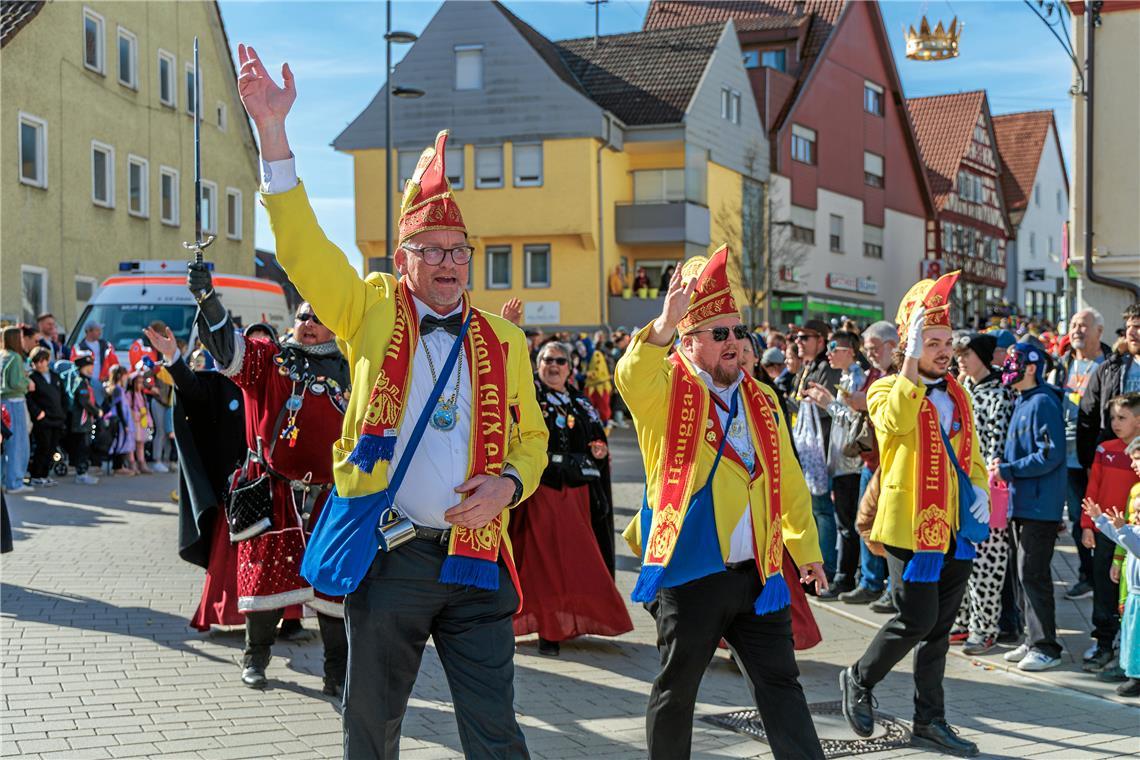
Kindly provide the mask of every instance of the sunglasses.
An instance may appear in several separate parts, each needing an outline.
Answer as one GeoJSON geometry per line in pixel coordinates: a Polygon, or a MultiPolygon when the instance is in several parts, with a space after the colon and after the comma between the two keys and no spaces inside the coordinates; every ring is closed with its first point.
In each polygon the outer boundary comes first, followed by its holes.
{"type": "Polygon", "coordinates": [[[821,337],[818,333],[799,333],[792,338],[793,342],[801,342],[805,341],[809,339],[817,339],[821,337]]]}
{"type": "Polygon", "coordinates": [[[461,265],[469,263],[474,251],[474,247],[469,245],[462,245],[451,248],[433,247],[415,247],[408,245],[403,245],[405,249],[413,252],[421,257],[429,265],[434,266],[441,265],[446,255],[450,254],[454,264],[461,265]]]}
{"type": "Polygon", "coordinates": [[[748,339],[749,333],[748,328],[742,324],[738,324],[731,328],[723,326],[700,330],[691,331],[689,334],[693,334],[706,332],[710,333],[714,342],[723,342],[728,339],[730,331],[737,340],[744,340],[748,339]]]}
{"type": "Polygon", "coordinates": [[[842,346],[836,341],[830,341],[827,346],[827,350],[830,354],[840,350],[845,350],[850,351],[851,349],[846,346],[842,346]]]}
{"type": "Polygon", "coordinates": [[[315,314],[308,312],[303,313],[298,313],[295,318],[297,322],[307,322],[311,321],[314,325],[320,325],[322,324],[315,314]]]}
{"type": "Polygon", "coordinates": [[[568,360],[563,357],[554,357],[544,356],[541,360],[542,363],[547,364],[554,364],[560,366],[564,366],[568,364],[568,360]]]}

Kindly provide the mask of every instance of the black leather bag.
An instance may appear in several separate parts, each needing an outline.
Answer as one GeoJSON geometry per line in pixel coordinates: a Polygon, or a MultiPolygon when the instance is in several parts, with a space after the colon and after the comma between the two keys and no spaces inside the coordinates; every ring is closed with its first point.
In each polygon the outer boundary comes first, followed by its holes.
{"type": "Polygon", "coordinates": [[[229,534],[231,542],[235,543],[255,537],[272,527],[272,489],[271,476],[266,468],[259,477],[250,477],[249,467],[252,462],[264,463],[260,456],[260,439],[258,445],[258,452],[248,451],[245,461],[233,475],[227,501],[227,513],[229,534]]]}
{"type": "Polygon", "coordinates": [[[575,453],[556,455],[562,457],[561,468],[563,479],[566,485],[571,487],[587,485],[600,479],[601,473],[595,460],[587,454],[575,453]]]}

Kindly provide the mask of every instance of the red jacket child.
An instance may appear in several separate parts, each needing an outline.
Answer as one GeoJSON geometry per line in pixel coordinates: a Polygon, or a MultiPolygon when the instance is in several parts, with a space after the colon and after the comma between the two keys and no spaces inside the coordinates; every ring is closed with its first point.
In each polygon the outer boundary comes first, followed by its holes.
{"type": "MultiPolygon", "coordinates": [[[[1106,512],[1118,509],[1126,514],[1129,493],[1133,485],[1140,480],[1132,469],[1130,456],[1125,453],[1126,442],[1118,438],[1101,443],[1097,448],[1095,458],[1090,471],[1086,495],[1101,506],[1106,512]]],[[[1082,509],[1081,518],[1081,529],[1096,529],[1094,523],[1082,509]]]]}

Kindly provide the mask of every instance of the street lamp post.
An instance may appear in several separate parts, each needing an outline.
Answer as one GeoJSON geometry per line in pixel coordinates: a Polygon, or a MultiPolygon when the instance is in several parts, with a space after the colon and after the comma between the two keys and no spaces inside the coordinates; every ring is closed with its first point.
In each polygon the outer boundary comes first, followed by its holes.
{"type": "Polygon", "coordinates": [[[392,97],[417,98],[426,94],[421,90],[409,87],[392,87],[392,44],[413,44],[418,38],[414,33],[392,30],[392,0],[386,2],[386,31],[384,36],[386,48],[385,114],[386,118],[385,141],[385,216],[386,234],[385,241],[389,255],[393,255],[395,250],[392,245],[393,233],[392,202],[393,187],[392,176],[392,97]]]}

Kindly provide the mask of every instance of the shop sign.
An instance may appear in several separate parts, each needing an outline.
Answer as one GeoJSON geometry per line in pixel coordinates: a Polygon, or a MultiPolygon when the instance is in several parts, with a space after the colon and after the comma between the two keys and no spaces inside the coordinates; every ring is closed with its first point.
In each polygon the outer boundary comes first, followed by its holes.
{"type": "Polygon", "coordinates": [[[560,324],[560,301],[534,301],[525,303],[524,310],[524,325],[539,325],[560,324]]]}
{"type": "Polygon", "coordinates": [[[835,273],[828,273],[826,279],[827,287],[838,290],[854,292],[858,292],[858,278],[853,276],[835,273]]]}

